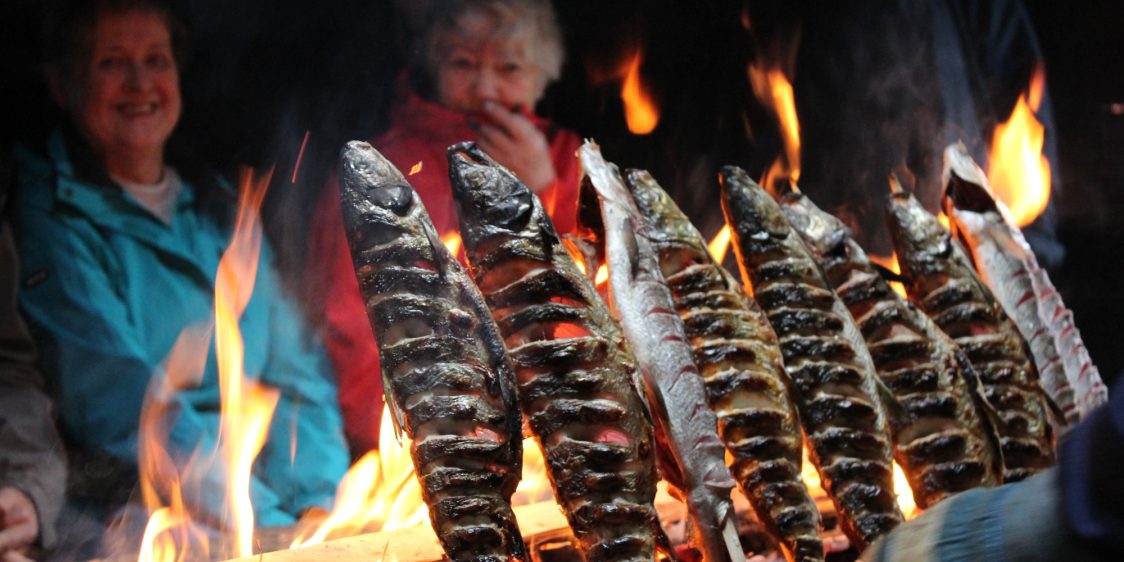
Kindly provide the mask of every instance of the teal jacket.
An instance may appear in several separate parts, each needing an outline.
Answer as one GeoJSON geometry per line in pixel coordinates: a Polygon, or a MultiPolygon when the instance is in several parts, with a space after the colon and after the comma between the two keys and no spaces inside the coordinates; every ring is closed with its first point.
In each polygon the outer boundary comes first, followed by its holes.
{"type": "MultiPolygon", "coordinates": [[[[82,447],[136,464],[139,420],[151,379],[164,376],[164,362],[185,327],[213,327],[213,289],[219,261],[232,233],[196,209],[196,192],[186,181],[177,201],[171,226],[163,223],[116,186],[95,184],[77,177],[61,133],[50,138],[46,158],[25,150],[17,151],[16,160],[21,202],[20,238],[22,269],[21,305],[37,336],[47,378],[56,392],[62,430],[82,447]]],[[[244,373],[280,391],[266,444],[255,462],[251,493],[258,526],[290,525],[309,507],[330,507],[337,483],[346,470],[348,458],[342,434],[335,383],[324,352],[282,290],[264,241],[253,292],[239,324],[245,344],[244,373]]],[[[200,382],[170,395],[166,417],[169,451],[181,466],[197,450],[204,456],[215,449],[220,417],[220,392],[212,336],[200,382]]],[[[223,522],[225,474],[221,460],[182,483],[186,501],[223,522]]]]}

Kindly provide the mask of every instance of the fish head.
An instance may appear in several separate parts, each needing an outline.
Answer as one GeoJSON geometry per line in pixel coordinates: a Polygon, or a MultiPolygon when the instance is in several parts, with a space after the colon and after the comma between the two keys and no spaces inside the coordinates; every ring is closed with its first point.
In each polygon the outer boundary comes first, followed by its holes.
{"type": "Polygon", "coordinates": [[[940,224],[935,216],[927,211],[910,193],[904,192],[890,193],[887,208],[887,223],[903,275],[915,279],[925,277],[941,269],[943,264],[949,262],[956,250],[951,233],[940,224]]]}
{"type": "Polygon", "coordinates": [[[699,251],[705,251],[705,247],[700,245],[701,237],[693,225],[673,200],[651,175],[647,170],[626,169],[623,177],[632,194],[637,207],[652,228],[649,229],[649,237],[658,244],[665,243],[673,243],[680,246],[699,246],[699,251]]]}
{"type": "Polygon", "coordinates": [[[367,245],[387,243],[414,224],[409,218],[424,209],[416,194],[399,170],[367,142],[353,141],[347,143],[341,152],[340,177],[341,199],[344,220],[350,235],[367,245]]]}
{"type": "Polygon", "coordinates": [[[473,142],[462,142],[449,147],[447,153],[453,196],[459,212],[462,239],[467,250],[472,251],[491,236],[518,234],[531,230],[537,225],[549,225],[549,221],[544,219],[545,213],[528,187],[524,184],[510,171],[491,158],[473,142]]]}
{"type": "Polygon", "coordinates": [[[720,169],[719,177],[721,186],[721,205],[727,221],[739,241],[752,241],[752,243],[765,243],[786,238],[790,228],[778,205],[769,194],[740,168],[735,166],[725,166],[720,169]]]}
{"type": "Polygon", "coordinates": [[[851,239],[851,233],[849,227],[836,217],[824,211],[817,206],[806,196],[797,192],[790,192],[781,196],[780,201],[782,211],[793,228],[799,233],[805,244],[813,253],[819,256],[845,255],[848,248],[847,241],[851,239]]]}

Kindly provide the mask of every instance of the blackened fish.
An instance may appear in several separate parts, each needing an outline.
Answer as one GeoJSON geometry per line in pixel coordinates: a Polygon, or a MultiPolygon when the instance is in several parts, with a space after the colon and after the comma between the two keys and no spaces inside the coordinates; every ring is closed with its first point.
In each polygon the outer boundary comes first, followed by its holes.
{"type": "Polygon", "coordinates": [[[931,320],[892,291],[840,220],[816,207],[805,195],[790,192],[781,198],[783,212],[826,274],[826,279],[850,311],[867,344],[879,377],[892,391],[905,412],[894,424],[894,455],[910,483],[916,503],[925,509],[954,493],[981,486],[995,486],[1002,482],[1002,462],[995,436],[975,372],[961,351],[931,320]]]}
{"type": "Polygon", "coordinates": [[[973,270],[965,253],[947,230],[909,194],[899,190],[890,195],[887,216],[893,242],[903,275],[909,280],[907,287],[909,298],[939,326],[965,353],[981,380],[986,398],[997,411],[999,418],[997,430],[1004,461],[1004,482],[1020,480],[1048,467],[1054,463],[1053,434],[1050,418],[1053,405],[1039,384],[1037,372],[1029,351],[1017,328],[973,270]]]}
{"type": "Polygon", "coordinates": [[[666,546],[653,503],[656,487],[653,429],[638,384],[636,363],[604,303],[562,245],[540,202],[516,177],[469,142],[449,147],[450,175],[459,212],[464,247],[474,275],[498,323],[515,365],[522,407],[544,451],[554,492],[588,561],[653,561],[657,546],[666,546]]]}
{"type": "Polygon", "coordinates": [[[779,338],[785,367],[793,383],[797,405],[809,446],[809,454],[838,510],[844,532],[860,550],[903,520],[893,492],[890,430],[872,360],[847,309],[834,294],[818,266],[784,216],[777,203],[741,169],[727,165],[720,172],[723,211],[735,237],[734,247],[745,283],[766,313],[779,338]]]}
{"type": "Polygon", "coordinates": [[[595,192],[599,201],[604,253],[607,262],[612,306],[641,367],[662,451],[666,452],[665,478],[685,496],[691,523],[691,542],[708,562],[745,559],[736,531],[730,492],[735,484],[724,459],[723,445],[717,434],[717,419],[707,404],[706,392],[682,323],[675,310],[672,296],[662,276],[655,250],[647,235],[648,228],[614,166],[604,160],[597,145],[588,140],[578,151],[583,173],[582,188],[586,193],[595,192]]]}
{"type": "Polygon", "coordinates": [[[788,560],[810,562],[824,559],[819,512],[801,477],[803,435],[782,362],[778,340],[763,311],[743,290],[740,282],[712,259],[702,235],[646,170],[629,170],[623,175],[643,216],[648,220],[651,241],[658,252],[660,266],[673,295],[676,309],[685,326],[700,373],[705,382],[708,402],[717,416],[719,432],[732,459],[731,471],[766,528],[778,539],[788,560]]]}
{"type": "Polygon", "coordinates": [[[478,290],[439,239],[420,199],[395,167],[367,143],[349,142],[342,152],[340,173],[343,216],[359,284],[380,351],[385,393],[397,431],[406,433],[412,440],[411,454],[436,535],[451,560],[475,562],[528,559],[510,504],[521,474],[521,419],[516,401],[513,370],[500,335],[478,290]]]}

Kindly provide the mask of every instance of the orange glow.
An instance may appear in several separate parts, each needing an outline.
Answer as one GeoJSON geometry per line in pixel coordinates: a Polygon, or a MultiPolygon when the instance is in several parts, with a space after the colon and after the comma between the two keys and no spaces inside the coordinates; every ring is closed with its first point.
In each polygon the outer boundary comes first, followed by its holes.
{"type": "Polygon", "coordinates": [[[421,172],[423,167],[423,161],[419,161],[413,165],[409,171],[408,176],[412,176],[417,174],[421,172]]]}
{"type": "Polygon", "coordinates": [[[624,105],[627,126],[630,132],[639,135],[646,135],[653,131],[659,120],[659,112],[649,93],[645,91],[641,83],[640,70],[642,59],[642,53],[638,51],[629,60],[624,69],[624,78],[620,95],[624,105]]]}
{"type": "MultiPolygon", "coordinates": [[[[891,254],[890,256],[868,255],[868,259],[873,263],[877,264],[896,274],[900,274],[900,266],[896,254],[891,254]]],[[[904,299],[907,298],[907,293],[902,283],[897,281],[888,281],[892,290],[904,299]]]]}
{"type": "Polygon", "coordinates": [[[939,223],[947,230],[951,230],[951,225],[949,217],[942,210],[937,217],[939,223]]]}
{"type": "Polygon", "coordinates": [[[895,462],[893,462],[893,486],[898,505],[901,510],[905,520],[911,520],[922,512],[917,506],[907,479],[901,467],[895,462]]]}
{"type": "Polygon", "coordinates": [[[606,264],[601,264],[597,270],[594,282],[596,286],[600,287],[602,285],[608,280],[609,276],[606,264]]]}
{"type": "MultiPolygon", "coordinates": [[[[321,543],[329,539],[357,534],[362,532],[387,531],[425,524],[428,520],[428,509],[422,499],[421,492],[409,451],[409,443],[396,438],[392,424],[384,423],[380,429],[380,449],[369,452],[353,465],[342,480],[337,490],[335,510],[312,533],[299,533],[291,548],[299,548],[321,543]]],[[[525,439],[523,443],[523,477],[512,499],[513,506],[553,500],[541,450],[533,439],[525,439]]],[[[384,406],[383,420],[391,419],[388,407],[384,406]]]]}
{"type": "Polygon", "coordinates": [[[721,264],[724,260],[731,243],[732,231],[728,224],[723,226],[715,236],[708,244],[708,252],[717,264],[721,264]]]}
{"type": "Polygon", "coordinates": [[[802,479],[809,493],[812,498],[819,498],[826,497],[826,491],[823,489],[820,476],[810,459],[809,451],[806,444],[803,451],[803,458],[801,472],[802,479]]]}
{"type": "Polygon", "coordinates": [[[796,110],[792,86],[782,71],[774,68],[768,69],[761,65],[754,64],[749,67],[749,76],[755,94],[766,106],[770,107],[776,112],[780,126],[784,148],[784,162],[773,163],[775,170],[770,170],[767,177],[773,181],[786,179],[794,185],[799,181],[801,167],[800,156],[800,128],[796,110]]]}
{"type": "Polygon", "coordinates": [[[458,232],[453,231],[445,234],[441,237],[442,242],[448,250],[454,257],[458,256],[462,243],[462,239],[458,232]]]}
{"type": "Polygon", "coordinates": [[[291,178],[291,183],[295,184],[297,179],[298,172],[305,152],[310,135],[310,131],[306,129],[294,166],[291,178]]]}
{"type": "Polygon", "coordinates": [[[1050,164],[1042,153],[1044,141],[1044,128],[1034,115],[1041,101],[1044,84],[1044,72],[1040,66],[1035,72],[1028,92],[1020,97],[1008,121],[997,126],[992,140],[989,158],[988,182],[997,197],[1009,208],[1013,219],[1020,227],[1029,224],[1047,207],[1050,191],[1050,164]]]}

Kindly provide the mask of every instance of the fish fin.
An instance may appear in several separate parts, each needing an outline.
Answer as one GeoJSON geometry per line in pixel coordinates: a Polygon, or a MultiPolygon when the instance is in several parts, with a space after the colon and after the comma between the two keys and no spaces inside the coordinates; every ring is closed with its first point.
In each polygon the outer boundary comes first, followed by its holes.
{"type": "Polygon", "coordinates": [[[999,429],[1003,424],[998,412],[993,404],[987,399],[981,382],[976,371],[962,350],[954,344],[955,359],[959,367],[958,371],[964,379],[968,387],[970,396],[981,414],[981,421],[990,435],[988,441],[991,445],[995,461],[995,474],[1002,474],[1005,463],[999,437],[999,429]]]}
{"type": "Polygon", "coordinates": [[[393,385],[385,366],[381,367],[382,373],[382,385],[385,402],[390,413],[396,440],[401,443],[405,425],[405,420],[404,411],[398,403],[396,399],[393,385]]]}

